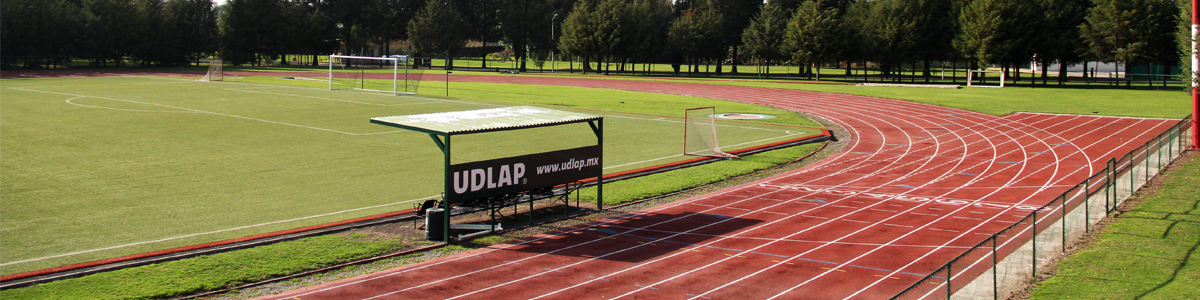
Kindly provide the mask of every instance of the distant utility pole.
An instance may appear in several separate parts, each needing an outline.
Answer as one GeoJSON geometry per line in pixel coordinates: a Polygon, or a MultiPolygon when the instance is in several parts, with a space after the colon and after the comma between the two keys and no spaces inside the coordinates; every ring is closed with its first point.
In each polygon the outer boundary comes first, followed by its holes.
{"type": "MultiPolygon", "coordinates": [[[[554,54],[554,48],[555,32],[554,28],[556,17],[557,19],[558,14],[554,14],[552,17],[551,24],[550,41],[551,43],[550,47],[552,62],[552,72],[556,74],[556,60],[554,54]]],[[[1195,1],[1197,0],[1192,0],[1195,1]]]]}

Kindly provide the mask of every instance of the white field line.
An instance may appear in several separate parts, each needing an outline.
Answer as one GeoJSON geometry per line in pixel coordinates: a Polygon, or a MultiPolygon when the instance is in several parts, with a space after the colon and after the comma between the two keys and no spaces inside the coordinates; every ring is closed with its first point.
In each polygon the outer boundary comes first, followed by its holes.
{"type": "Polygon", "coordinates": [[[342,102],[367,105],[384,106],[389,107],[394,106],[415,105],[426,104],[443,103],[447,101],[433,101],[409,103],[398,103],[388,104],[365,102],[332,98],[312,96],[291,94],[269,92],[263,91],[258,91],[246,89],[239,89],[225,88],[226,91],[231,91],[251,93],[255,93],[302,98],[306,98],[330,101],[342,102]]]}
{"type": "MultiPolygon", "coordinates": [[[[142,78],[162,80],[168,80],[202,84],[223,84],[258,87],[265,88],[292,89],[296,89],[318,91],[324,91],[328,92],[330,90],[323,88],[302,87],[290,86],[285,86],[239,82],[218,81],[208,82],[198,82],[194,80],[188,79],[168,78],[152,76],[134,75],[130,75],[128,76],[119,76],[121,77],[142,78]]],[[[505,105],[500,105],[481,103],[476,103],[456,100],[431,98],[416,96],[403,96],[407,98],[414,98],[434,101],[463,103],[484,106],[503,106],[505,105]]],[[[366,95],[372,95],[382,97],[392,98],[398,96],[359,93],[366,95]]]]}
{"type": "MultiPolygon", "coordinates": [[[[295,127],[323,131],[349,135],[358,136],[386,133],[387,132],[367,133],[355,133],[317,127],[267,120],[241,116],[194,109],[161,104],[122,99],[94,96],[66,93],[33,90],[20,88],[9,88],[12,89],[32,92],[36,92],[71,96],[75,96],[76,98],[85,97],[127,102],[148,105],[165,107],[199,113],[203,113],[221,116],[261,122],[295,127]]],[[[389,131],[392,132],[399,132],[397,131],[389,131]]]]}
{"type": "Polygon", "coordinates": [[[0,266],[6,266],[49,259],[116,249],[140,245],[150,244],[192,237],[239,230],[303,220],[323,217],[352,212],[396,205],[398,204],[409,203],[432,198],[441,197],[439,195],[425,197],[378,205],[363,207],[352,209],[328,213],[296,218],[243,226],[212,231],[178,236],[148,241],[139,242],[107,247],[55,255],[18,261],[3,263],[0,266]]]}
{"type": "Polygon", "coordinates": [[[66,103],[78,106],[92,108],[105,109],[123,111],[141,112],[164,113],[200,113],[193,111],[161,111],[145,110],[125,109],[117,108],[86,105],[72,102],[72,100],[82,98],[86,98],[89,96],[78,96],[80,97],[75,97],[65,100],[66,103]]]}

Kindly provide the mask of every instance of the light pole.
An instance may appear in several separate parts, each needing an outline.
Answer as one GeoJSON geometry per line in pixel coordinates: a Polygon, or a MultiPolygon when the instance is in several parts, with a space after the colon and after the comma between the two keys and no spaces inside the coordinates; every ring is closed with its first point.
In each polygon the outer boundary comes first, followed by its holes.
{"type": "Polygon", "coordinates": [[[1192,94],[1192,138],[1192,142],[1191,149],[1200,149],[1200,82],[1196,78],[1200,71],[1200,53],[1198,53],[1196,37],[1200,28],[1200,17],[1197,6],[1200,1],[1192,0],[1191,50],[1192,50],[1191,82],[1192,94]]]}
{"type": "Polygon", "coordinates": [[[551,22],[550,43],[550,47],[552,62],[552,73],[556,73],[556,62],[554,54],[554,42],[555,32],[554,28],[556,17],[557,19],[558,14],[553,14],[551,22]]]}

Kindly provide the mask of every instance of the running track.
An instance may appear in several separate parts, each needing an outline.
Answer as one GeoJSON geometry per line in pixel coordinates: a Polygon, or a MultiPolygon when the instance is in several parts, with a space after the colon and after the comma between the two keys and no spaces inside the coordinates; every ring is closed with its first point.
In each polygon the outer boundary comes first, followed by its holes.
{"type": "Polygon", "coordinates": [[[1100,169],[1109,158],[1126,153],[1176,122],[1171,120],[1017,113],[1001,117],[949,108],[888,99],[787,90],[698,84],[511,76],[451,76],[452,81],[591,87],[705,97],[766,105],[814,114],[840,124],[849,132],[847,149],[821,162],[774,177],[648,209],[463,254],[264,297],[268,299],[838,299],[880,299],[894,295],[980,241],[1015,222],[1100,169]]]}

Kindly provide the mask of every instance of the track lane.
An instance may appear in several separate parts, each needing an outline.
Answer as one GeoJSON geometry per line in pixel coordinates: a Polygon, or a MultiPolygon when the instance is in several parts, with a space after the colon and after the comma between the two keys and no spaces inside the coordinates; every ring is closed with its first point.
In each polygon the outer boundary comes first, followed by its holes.
{"type": "MultiPolygon", "coordinates": [[[[927,166],[931,163],[935,165],[948,162],[958,164],[982,162],[994,165],[1000,164],[994,153],[991,157],[985,157],[981,159],[976,156],[966,155],[971,153],[991,151],[996,153],[996,143],[991,143],[985,146],[975,141],[977,143],[968,144],[969,142],[961,138],[961,136],[974,134],[964,129],[977,125],[982,122],[1009,122],[1009,124],[1014,124],[1018,127],[1023,126],[1021,121],[1011,120],[1006,120],[999,117],[995,117],[966,112],[949,109],[926,106],[916,105],[910,110],[924,110],[930,113],[929,115],[937,115],[945,118],[939,119],[928,118],[933,121],[908,120],[888,120],[891,122],[873,123],[869,120],[877,120],[883,118],[878,115],[885,115],[889,113],[894,113],[896,107],[907,107],[914,104],[900,101],[877,99],[862,97],[851,97],[831,96],[805,92],[799,94],[795,91],[773,90],[761,93],[752,93],[752,95],[747,95],[747,91],[757,92],[765,89],[744,88],[740,88],[735,91],[724,90],[724,92],[715,92],[709,97],[750,102],[756,101],[748,98],[761,97],[761,103],[776,106],[789,106],[788,109],[800,109],[791,105],[783,105],[775,100],[762,100],[762,99],[794,97],[793,99],[813,99],[806,103],[799,103],[794,106],[808,105],[810,109],[815,104],[819,104],[823,101],[835,101],[846,102],[850,104],[863,103],[882,103],[886,104],[874,108],[870,107],[862,108],[862,111],[840,111],[828,109],[824,110],[814,109],[810,112],[827,118],[845,127],[852,132],[851,145],[846,151],[839,154],[818,164],[782,175],[775,178],[787,178],[806,177],[812,180],[787,180],[781,179],[773,181],[766,180],[774,185],[776,181],[791,184],[798,184],[807,182],[815,186],[836,187],[840,187],[848,189],[852,189],[856,186],[844,184],[853,180],[862,180],[862,178],[891,177],[898,175],[902,177],[906,174],[911,174],[912,176],[903,178],[915,182],[933,182],[938,183],[934,186],[919,189],[902,187],[893,187],[884,185],[870,184],[859,186],[860,190],[864,188],[868,189],[873,187],[879,190],[866,190],[869,191],[890,193],[893,195],[938,195],[937,190],[945,186],[949,186],[954,184],[954,182],[945,180],[951,176],[967,176],[965,175],[955,175],[947,172],[955,171],[957,172],[962,171],[952,167],[948,168],[937,169],[933,175],[923,174],[919,171],[922,165],[904,164],[896,164],[897,161],[914,159],[927,166]],[[945,144],[948,148],[956,142],[960,144],[962,149],[958,149],[959,152],[952,153],[935,151],[923,152],[931,146],[936,147],[945,144]],[[931,143],[920,140],[933,139],[937,136],[945,134],[947,132],[951,132],[959,135],[959,138],[945,138],[945,142],[931,143]],[[960,158],[956,162],[954,158],[947,159],[939,159],[934,157],[942,156],[946,156],[957,153],[960,158]],[[899,156],[893,155],[891,159],[884,159],[886,152],[899,150],[899,156]],[[842,98],[853,98],[849,100],[841,101],[842,98]],[[902,143],[895,143],[892,141],[905,141],[902,143]],[[937,123],[937,122],[947,121],[949,123],[937,123]],[[856,152],[866,153],[864,154],[853,154],[856,152]],[[862,128],[870,128],[863,132],[862,128]],[[816,94],[809,98],[804,97],[816,94]],[[891,109],[883,108],[880,107],[891,107],[891,109]]],[[[828,204],[816,206],[819,207],[827,207],[824,209],[816,210],[811,207],[809,209],[814,211],[822,211],[818,214],[816,213],[809,215],[805,215],[795,219],[813,219],[807,222],[791,223],[776,222],[779,224],[788,224],[794,226],[812,226],[807,224],[812,224],[812,220],[821,221],[817,223],[826,222],[825,224],[834,224],[834,222],[820,219],[822,217],[831,219],[842,216],[849,221],[835,220],[849,225],[838,227],[867,226],[872,226],[869,224],[880,224],[864,231],[869,236],[883,236],[895,233],[897,229],[902,229],[902,226],[917,226],[912,224],[902,224],[882,225],[882,220],[872,220],[868,221],[858,220],[854,218],[863,219],[869,216],[875,216],[875,214],[868,214],[861,217],[854,214],[847,215],[842,211],[837,211],[837,209],[847,209],[845,208],[836,208],[828,204]],[[868,222],[863,225],[855,225],[847,223],[856,223],[851,221],[859,221],[868,222]]],[[[874,207],[884,207],[884,210],[897,209],[892,204],[898,205],[907,209],[918,208],[918,210],[911,210],[906,216],[917,218],[928,218],[934,216],[946,216],[945,210],[955,211],[954,204],[943,204],[932,201],[895,201],[900,197],[893,197],[887,200],[880,201],[877,197],[848,197],[847,200],[833,205],[850,204],[843,206],[852,207],[862,204],[869,205],[876,205],[874,207]],[[932,209],[934,208],[940,208],[941,212],[932,209]],[[864,202],[862,203],[855,203],[851,201],[864,202]],[[925,215],[918,215],[917,213],[927,214],[925,215]]],[[[1026,191],[1013,191],[1021,193],[1030,193],[1029,190],[1037,191],[1038,190],[1046,191],[1056,189],[1066,189],[1066,187],[1057,186],[1050,184],[1044,184],[1038,185],[1037,182],[1046,182],[1050,179],[1064,178],[1064,176],[1057,175],[1047,176],[1039,176],[1037,173],[1031,172],[1020,173],[1022,172],[1012,173],[1009,171],[995,171],[998,170],[1010,170],[1011,166],[1008,168],[1002,169],[994,167],[986,167],[981,169],[971,169],[980,172],[974,174],[985,175],[990,175],[996,177],[995,180],[1017,184],[1032,185],[1032,188],[1025,188],[1026,191]],[[1007,177],[1007,181],[1003,180],[1007,177]]],[[[718,209],[731,215],[736,215],[735,212],[751,208],[728,205],[730,200],[720,200],[724,197],[722,195],[706,196],[673,203],[656,209],[664,210],[667,208],[681,209],[681,211],[703,212],[706,209],[718,209]],[[703,205],[708,205],[713,207],[706,207],[703,205]]],[[[782,202],[790,197],[812,197],[816,193],[798,193],[794,190],[790,189],[757,189],[754,187],[735,187],[734,189],[720,192],[721,193],[732,193],[742,191],[748,191],[761,192],[762,201],[769,201],[782,202]]],[[[692,93],[709,89],[716,88],[712,86],[705,87],[701,85],[687,84],[666,84],[656,83],[656,85],[670,85],[670,87],[658,89],[650,87],[634,84],[631,85],[626,82],[617,82],[620,89],[646,91],[663,92],[682,94],[692,93]]],[[[942,233],[947,231],[932,230],[937,228],[930,225],[928,230],[920,230],[921,233],[920,238],[914,238],[914,242],[919,245],[927,245],[934,241],[944,241],[950,236],[956,236],[952,233],[942,233]]],[[[789,211],[774,211],[770,209],[764,209],[741,215],[746,219],[761,222],[771,222],[777,218],[781,218],[786,217],[782,214],[794,213],[789,211]]],[[[790,247],[795,243],[781,242],[776,242],[773,244],[784,245],[789,245],[785,247],[781,246],[780,250],[805,251],[824,245],[831,245],[826,247],[839,249],[848,247],[842,245],[853,245],[850,243],[824,243],[816,242],[816,246],[804,246],[790,247]]],[[[597,87],[614,88],[612,81],[606,82],[597,82],[605,80],[586,80],[589,82],[581,82],[578,80],[567,80],[567,82],[561,82],[557,80],[549,80],[555,82],[549,83],[537,83],[540,84],[556,84],[597,87]]],[[[622,286],[618,290],[640,289],[654,292],[655,293],[668,293],[662,295],[675,294],[669,293],[670,288],[655,288],[650,286],[635,284],[631,287],[600,280],[599,282],[608,282],[597,285],[604,286],[622,286]]],[[[556,297],[570,297],[597,298],[602,297],[598,294],[584,293],[570,289],[566,289],[557,294],[552,294],[556,297]]],[[[854,270],[859,268],[852,268],[846,272],[834,271],[825,273],[843,273],[847,275],[835,277],[813,277],[819,280],[825,280],[825,278],[842,278],[846,276],[856,277],[869,277],[876,278],[873,273],[869,276],[861,270],[854,270]]],[[[898,253],[915,253],[919,254],[938,253],[948,253],[947,256],[953,256],[955,251],[959,252],[963,251],[956,248],[945,247],[934,250],[908,251],[894,251],[898,253]]],[[[1011,164],[1012,165],[1031,165],[1034,163],[1043,163],[1038,155],[1018,155],[1012,157],[1012,161],[1029,162],[1031,163],[1011,164]]],[[[778,232],[768,231],[757,231],[751,230],[751,233],[746,234],[747,237],[766,238],[777,238],[783,231],[778,232]]],[[[722,240],[722,243],[712,243],[710,246],[721,248],[728,248],[719,246],[723,245],[740,247],[746,245],[752,246],[756,243],[750,243],[722,240]]],[[[582,267],[574,270],[574,276],[592,276],[590,275],[585,275],[589,269],[604,264],[593,263],[589,264],[578,265],[582,267]]],[[[973,192],[968,192],[972,190],[987,190],[988,186],[978,189],[966,188],[960,189],[962,194],[955,194],[957,196],[962,195],[963,199],[982,200],[977,198],[969,198],[973,195],[977,195],[979,191],[973,192]]],[[[498,291],[503,290],[520,290],[524,287],[529,287],[519,281],[511,281],[504,286],[512,286],[512,288],[492,288],[498,291]]],[[[877,294],[881,293],[885,294],[889,290],[896,291],[896,288],[884,289],[878,289],[893,286],[903,286],[906,284],[889,284],[883,285],[878,285],[879,288],[873,289],[869,294],[877,294]]],[[[853,241],[867,244],[878,241],[871,238],[863,238],[856,235],[849,235],[844,241],[853,241]]],[[[637,278],[644,278],[643,274],[630,274],[626,275],[611,276],[615,279],[619,278],[623,281],[641,281],[637,278]]],[[[434,285],[440,286],[443,285],[455,285],[455,282],[464,281],[473,281],[474,276],[459,277],[459,281],[441,281],[434,285]]],[[[930,259],[916,260],[913,265],[929,265],[930,271],[941,263],[931,262],[930,259]]],[[[482,290],[482,293],[470,294],[473,296],[498,296],[502,298],[506,296],[512,296],[512,294],[498,293],[490,293],[486,290],[482,290]]],[[[690,237],[691,235],[686,234],[682,235],[675,235],[670,238],[663,238],[657,239],[659,243],[667,242],[684,237],[690,237]]],[[[1028,147],[1029,152],[1044,152],[1032,150],[1053,150],[1045,147],[1035,148],[1031,146],[1017,146],[1019,150],[1024,150],[1028,147]]],[[[823,240],[827,241],[836,236],[809,236],[805,235],[804,238],[812,238],[818,241],[823,240]]],[[[643,228],[636,233],[650,233],[654,230],[659,230],[651,226],[642,226],[643,228]]],[[[694,259],[705,261],[711,261],[714,257],[721,259],[720,257],[716,257],[715,253],[708,256],[702,256],[694,259]]],[[[716,264],[728,272],[738,272],[739,268],[734,268],[730,269],[725,266],[731,264],[716,264]]],[[[403,271],[407,273],[422,273],[425,271],[405,271],[420,268],[415,266],[396,271],[403,271]]],[[[696,282],[695,278],[688,276],[678,277],[685,282],[696,282]]],[[[654,268],[662,271],[666,273],[677,272],[670,269],[679,270],[672,268],[661,268],[654,268]]],[[[1042,135],[1046,137],[1054,137],[1055,132],[1043,131],[1042,135]]],[[[455,295],[463,295],[456,293],[439,293],[443,298],[455,295]]],[[[383,296],[390,297],[404,295],[411,295],[402,293],[391,293],[383,296]]],[[[987,129],[980,130],[980,132],[1001,131],[989,126],[987,129]]],[[[854,246],[849,248],[864,248],[869,249],[878,247],[872,246],[854,246]]],[[[956,239],[950,238],[951,242],[958,241],[954,244],[964,244],[959,240],[965,240],[961,238],[956,239]]],[[[892,251],[892,249],[907,249],[896,247],[884,247],[885,251],[892,251]]],[[[958,216],[962,216],[963,212],[961,211],[950,215],[951,218],[958,216]]],[[[872,262],[877,259],[864,257],[863,262],[872,262]]],[[[1093,163],[1085,162],[1079,165],[1082,166],[1092,167],[1093,163]]],[[[915,119],[916,113],[909,116],[897,116],[893,119],[898,119],[901,117],[911,117],[915,119]]],[[[488,250],[478,252],[499,254],[499,250],[488,252],[488,250]]],[[[670,254],[657,253],[655,257],[670,256],[670,254]]],[[[997,201],[977,201],[978,204],[992,203],[997,201]]],[[[810,204],[795,204],[803,206],[811,206],[813,202],[802,201],[810,204]]],[[[655,238],[654,234],[647,234],[642,237],[655,238]]],[[[559,240],[545,240],[549,243],[559,243],[559,240]]],[[[680,230],[677,228],[669,230],[666,227],[662,227],[663,231],[680,230]]],[[[619,238],[603,238],[599,240],[606,240],[611,241],[619,238]]],[[[515,80],[524,82],[517,82],[530,84],[529,80],[515,80]]],[[[1000,186],[997,190],[1003,189],[1008,190],[1015,190],[1000,186]]],[[[1001,199],[1003,203],[1010,203],[1012,199],[1005,200],[1001,199]]],[[[905,280],[899,279],[887,279],[893,281],[900,282],[905,280]]],[[[712,236],[698,240],[713,240],[712,236]]],[[[539,260],[544,259],[548,261],[555,260],[552,258],[539,258],[539,260]]],[[[562,282],[551,280],[550,283],[562,284],[562,282]]],[[[510,264],[505,268],[512,268],[517,265],[510,264]]],[[[597,270],[599,274],[612,273],[597,270]]],[[[743,291],[747,288],[743,287],[734,290],[743,291]]],[[[886,214],[891,212],[882,211],[876,213],[886,214]]],[[[558,271],[564,271],[573,268],[563,268],[558,271]]],[[[916,280],[908,278],[908,284],[916,280]]],[[[768,206],[766,207],[781,208],[783,206],[768,206]]],[[[675,249],[675,251],[684,251],[685,248],[675,249]]],[[[1056,161],[1055,165],[1066,165],[1066,163],[1057,163],[1056,161]]],[[[599,227],[589,225],[584,227],[591,228],[599,227]]],[[[769,246],[772,248],[760,248],[763,249],[777,249],[773,246],[769,246]]],[[[1022,140],[1023,138],[1018,137],[1011,140],[1022,140]]],[[[974,207],[969,205],[963,205],[959,209],[963,207],[974,207]]],[[[867,208],[868,211],[881,208],[867,208]]],[[[896,223],[902,223],[904,222],[895,221],[887,224],[896,223]]],[[[905,274],[900,271],[894,270],[898,274],[905,274]]],[[[939,226],[945,227],[941,223],[935,222],[939,226]]],[[[713,274],[704,270],[703,274],[713,274]]],[[[730,233],[724,233],[723,236],[730,236],[730,233]]],[[[1023,133],[1019,132],[1015,134],[1030,134],[1027,132],[1023,133]]],[[[1020,143],[1012,142],[1016,145],[1024,145],[1020,143]]],[[[569,244],[566,240],[560,244],[569,244]]],[[[717,231],[716,235],[721,236],[723,235],[717,231]]],[[[1025,118],[1034,118],[1029,116],[1021,116],[1025,118]]],[[[925,255],[928,256],[941,256],[941,254],[936,255],[925,255]]],[[[561,265],[561,262],[550,265],[561,265]]],[[[1032,192],[1036,195],[1043,193],[1032,192]]],[[[991,180],[984,183],[991,184],[991,180]]],[[[870,270],[874,272],[881,272],[877,270],[870,270]]],[[[1078,173],[1091,173],[1089,172],[1075,172],[1078,173]]],[[[796,265],[791,265],[783,264],[790,267],[796,265]]],[[[679,297],[685,296],[673,296],[672,298],[679,297]]],[[[964,210],[968,214],[972,212],[964,210]]],[[[827,255],[823,251],[821,255],[827,255]]],[[[952,223],[948,225],[959,224],[957,223],[952,223]]],[[[761,203],[754,205],[765,205],[761,203]]],[[[1012,219],[1009,217],[1003,217],[1007,219],[1012,219]]],[[[620,248],[622,247],[609,248],[612,249],[620,248]]],[[[835,253],[839,251],[833,251],[830,253],[835,253]]],[[[785,274],[791,274],[787,272],[782,272],[785,274]]],[[[536,286],[547,286],[544,284],[536,286]]],[[[1002,159],[1009,159],[1007,156],[1002,159]]],[[[917,187],[914,184],[909,186],[917,187]]],[[[727,262],[733,259],[726,259],[727,262]]],[[[1039,130],[1029,130],[1035,132],[1039,130]]],[[[577,230],[573,232],[578,232],[582,230],[577,230]]],[[[740,284],[734,286],[744,286],[740,284]]],[[[767,253],[762,251],[756,251],[758,252],[767,253]]],[[[860,252],[858,251],[848,251],[851,252],[860,252]]],[[[1009,141],[1000,141],[1003,143],[1009,141]]],[[[868,181],[862,181],[863,184],[868,181]]],[[[639,248],[636,245],[634,249],[639,248]]],[[[523,298],[521,297],[512,297],[515,298],[523,298]]],[[[1072,155],[1068,153],[1064,155],[1072,155]]],[[[625,234],[628,236],[633,234],[625,234]]],[[[731,238],[727,240],[735,240],[731,238]]],[[[498,246],[502,248],[506,246],[498,246]]],[[[698,270],[694,268],[690,270],[698,270]]],[[[389,290],[397,290],[393,288],[389,290]]],[[[802,289],[807,291],[810,289],[802,289]]],[[[889,181],[882,181],[886,183],[889,181]]],[[[844,237],[848,235],[841,235],[844,237]]],[[[937,245],[936,242],[932,244],[937,245]]]]}

